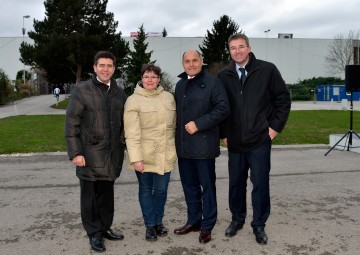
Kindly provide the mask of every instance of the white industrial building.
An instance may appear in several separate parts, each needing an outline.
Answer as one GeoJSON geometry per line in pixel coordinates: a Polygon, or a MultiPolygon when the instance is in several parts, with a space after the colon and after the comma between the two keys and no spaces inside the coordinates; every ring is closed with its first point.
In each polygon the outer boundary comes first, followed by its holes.
{"type": "MultiPolygon", "coordinates": [[[[325,58],[328,53],[328,46],[332,43],[333,39],[308,39],[286,38],[250,38],[250,42],[252,50],[257,58],[270,61],[276,64],[287,84],[291,84],[296,83],[300,80],[316,77],[334,76],[334,74],[328,72],[325,58]]],[[[159,66],[172,77],[174,82],[178,80],[177,75],[183,71],[181,63],[181,58],[184,51],[191,48],[198,49],[205,37],[147,37],[148,47],[148,51],[153,50],[152,60],[156,60],[156,64],[159,66]]],[[[20,57],[19,48],[23,40],[23,37],[0,37],[0,68],[3,69],[10,79],[14,80],[18,71],[23,70],[24,66],[19,60],[20,57]]],[[[129,43],[132,50],[134,37],[124,37],[129,43]]],[[[33,40],[25,36],[24,40],[30,44],[33,40]]],[[[25,70],[30,70],[30,66],[25,66],[25,70]]],[[[345,78],[343,74],[340,78],[345,78]]]]}

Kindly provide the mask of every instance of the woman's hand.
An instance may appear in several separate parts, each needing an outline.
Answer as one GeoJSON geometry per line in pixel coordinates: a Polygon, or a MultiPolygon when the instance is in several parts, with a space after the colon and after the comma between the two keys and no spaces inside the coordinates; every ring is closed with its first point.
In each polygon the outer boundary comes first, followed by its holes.
{"type": "Polygon", "coordinates": [[[133,163],[134,170],[139,172],[142,173],[144,172],[144,165],[142,161],[138,161],[133,163]]]}

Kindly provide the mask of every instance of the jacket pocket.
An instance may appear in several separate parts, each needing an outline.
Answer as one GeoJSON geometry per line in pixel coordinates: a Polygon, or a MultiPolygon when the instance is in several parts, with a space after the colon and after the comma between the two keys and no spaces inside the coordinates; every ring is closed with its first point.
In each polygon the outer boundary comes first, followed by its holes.
{"type": "Polygon", "coordinates": [[[88,145],[86,146],[84,156],[86,161],[86,165],[92,168],[101,168],[105,166],[106,157],[108,149],[101,143],[98,144],[94,145],[88,145]]]}
{"type": "Polygon", "coordinates": [[[166,161],[170,164],[174,164],[176,162],[177,156],[175,146],[174,140],[171,141],[173,142],[168,142],[166,149],[166,161]]]}
{"type": "Polygon", "coordinates": [[[141,143],[142,145],[142,149],[144,164],[153,165],[157,164],[156,163],[156,145],[153,141],[149,140],[145,140],[141,143]]]}
{"type": "Polygon", "coordinates": [[[140,124],[141,128],[145,128],[157,126],[158,119],[157,118],[157,110],[155,106],[153,105],[147,104],[141,107],[140,116],[139,121],[140,119],[140,124]]]}
{"type": "Polygon", "coordinates": [[[165,111],[166,109],[167,119],[167,126],[171,128],[175,129],[176,119],[176,109],[175,102],[170,100],[166,100],[164,103],[165,111]]]}

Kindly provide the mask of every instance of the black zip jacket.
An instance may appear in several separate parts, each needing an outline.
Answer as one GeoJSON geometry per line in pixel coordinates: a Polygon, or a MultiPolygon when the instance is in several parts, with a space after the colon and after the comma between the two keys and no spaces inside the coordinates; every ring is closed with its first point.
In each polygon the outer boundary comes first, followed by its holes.
{"type": "Polygon", "coordinates": [[[184,72],[177,77],[181,78],[176,85],[175,93],[177,117],[176,128],[176,149],[178,157],[182,158],[197,159],[209,159],[218,157],[220,153],[219,140],[219,125],[230,113],[227,97],[221,81],[216,77],[202,71],[192,79],[188,80],[187,74],[184,72]],[[194,121],[199,130],[194,134],[190,136],[185,129],[185,125],[190,121],[194,121]]]}
{"type": "Polygon", "coordinates": [[[123,115],[125,99],[125,94],[122,88],[117,85],[115,80],[111,80],[110,88],[106,85],[98,81],[94,75],[92,79],[76,85],[71,94],[70,101],[66,111],[65,134],[69,159],[71,160],[78,155],[82,155],[85,157],[86,167],[76,167],[76,173],[79,179],[91,181],[102,180],[113,181],[119,177],[122,167],[124,155],[124,145],[121,138],[123,127],[123,115]]]}
{"type": "Polygon", "coordinates": [[[229,65],[219,72],[218,76],[223,83],[227,94],[231,110],[230,117],[221,124],[221,138],[227,138],[228,148],[229,152],[246,152],[257,148],[263,144],[269,138],[268,129],[270,127],[276,131],[281,132],[285,126],[289,115],[291,104],[290,95],[286,85],[280,73],[274,64],[264,61],[256,59],[254,54],[250,52],[250,60],[246,66],[247,76],[243,86],[235,69],[236,67],[235,62],[231,61],[229,65]]]}

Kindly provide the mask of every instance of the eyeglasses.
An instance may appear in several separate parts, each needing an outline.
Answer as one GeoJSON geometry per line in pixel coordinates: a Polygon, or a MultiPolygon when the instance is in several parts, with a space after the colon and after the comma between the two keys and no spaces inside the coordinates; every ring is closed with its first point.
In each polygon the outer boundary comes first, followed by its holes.
{"type": "Polygon", "coordinates": [[[230,50],[231,51],[241,50],[246,48],[249,46],[244,45],[240,45],[237,47],[231,47],[230,50]]]}
{"type": "Polygon", "coordinates": [[[142,78],[147,80],[152,79],[156,79],[160,77],[158,76],[143,76],[142,78]]]}

